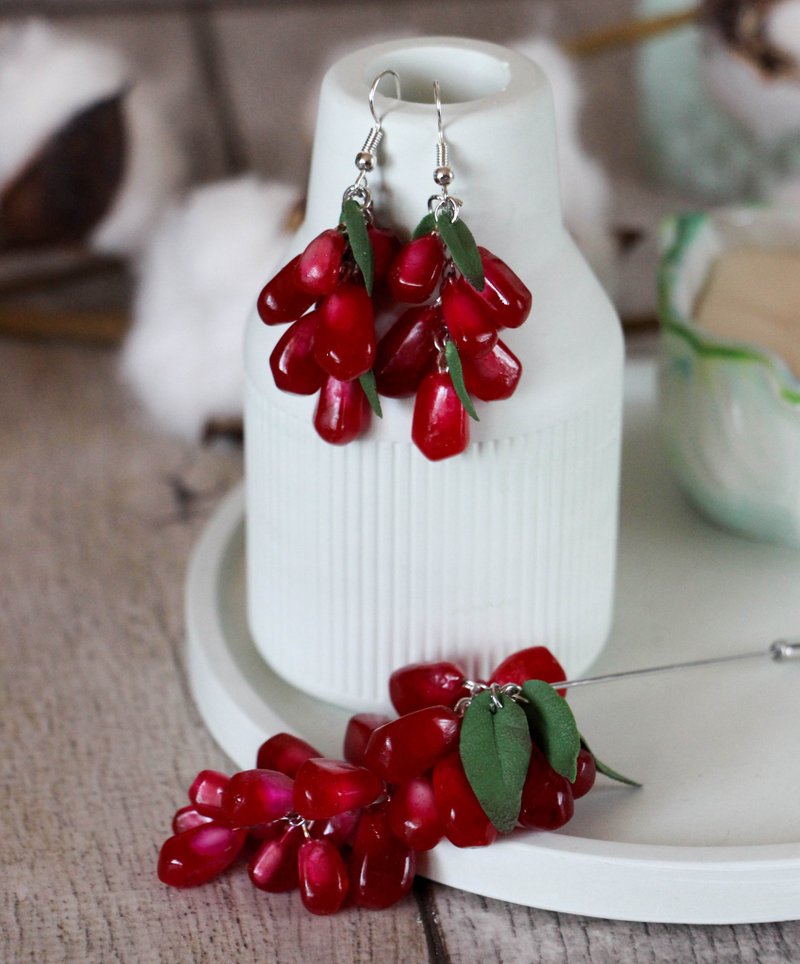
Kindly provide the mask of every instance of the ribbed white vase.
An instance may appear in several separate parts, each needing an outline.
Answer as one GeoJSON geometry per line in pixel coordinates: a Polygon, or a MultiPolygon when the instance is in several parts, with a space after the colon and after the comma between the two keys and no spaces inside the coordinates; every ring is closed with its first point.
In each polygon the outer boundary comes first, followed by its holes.
{"type": "Polygon", "coordinates": [[[432,102],[432,80],[441,83],[445,130],[456,179],[451,192],[463,200],[462,215],[479,241],[509,263],[533,292],[533,312],[523,327],[500,335],[523,362],[524,375],[512,399],[478,406],[481,422],[471,424],[472,443],[463,455],[436,464],[426,460],[410,440],[413,399],[383,400],[384,417],[361,439],[340,449],[320,441],[311,423],[316,400],[280,393],[273,385],[267,359],[284,328],[267,328],[253,312],[246,337],[246,435],[248,606],[250,629],[260,653],[279,674],[301,689],[352,709],[376,709],[387,705],[387,677],[394,668],[413,661],[452,657],[470,673],[485,676],[506,654],[528,645],[547,644],[574,675],[587,667],[603,647],[610,625],[614,577],[621,414],[623,350],[618,320],[605,295],[563,227],[560,211],[553,112],[549,88],[541,71],[525,57],[495,45],[462,39],[432,38],[379,44],[348,56],[329,70],[322,87],[305,222],[294,239],[286,260],[338,219],[342,192],[354,177],[353,159],[371,124],[366,95],[378,72],[391,67],[401,75],[402,100],[377,96],[386,132],[370,182],[378,223],[408,234],[425,212],[435,164],[436,115],[432,102]]]}

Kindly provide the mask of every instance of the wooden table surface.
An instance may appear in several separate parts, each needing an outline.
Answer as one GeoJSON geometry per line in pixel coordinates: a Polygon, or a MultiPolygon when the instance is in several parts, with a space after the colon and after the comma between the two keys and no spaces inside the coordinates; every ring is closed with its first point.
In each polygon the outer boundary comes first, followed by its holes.
{"type": "Polygon", "coordinates": [[[418,880],[410,897],[384,913],[348,910],[332,918],[315,918],[302,911],[297,894],[268,896],[252,888],[242,867],[204,887],[181,892],[161,886],[154,873],[158,849],[195,773],[205,767],[232,768],[205,730],[188,691],[183,655],[182,589],[187,559],[196,539],[221,497],[242,476],[241,456],[236,448],[194,446],[166,439],[145,426],[117,380],[114,350],[0,339],[0,646],[0,731],[3,735],[3,815],[0,821],[0,960],[11,962],[228,962],[232,961],[343,962],[688,962],[797,960],[800,922],[729,927],[674,926],[604,921],[518,907],[418,880]]]}

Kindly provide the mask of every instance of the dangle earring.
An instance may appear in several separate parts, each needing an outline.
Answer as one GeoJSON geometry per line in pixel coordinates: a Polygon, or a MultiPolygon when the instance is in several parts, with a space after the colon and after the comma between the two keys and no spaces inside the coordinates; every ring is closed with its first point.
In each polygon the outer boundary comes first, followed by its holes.
{"type": "Polygon", "coordinates": [[[415,306],[404,312],[379,342],[374,370],[378,391],[389,398],[416,395],[411,439],[428,459],[439,460],[462,453],[469,442],[468,417],[479,420],[472,398],[487,402],[508,398],[514,393],[522,373],[521,362],[498,337],[498,329],[520,327],[531,309],[531,293],[515,273],[486,248],[478,247],[461,215],[462,201],[448,193],[454,178],[444,133],[439,81],[433,83],[438,128],[434,180],[440,191],[428,199],[428,212],[413,233],[412,240],[401,249],[389,269],[388,284],[393,300],[415,306]]]}
{"type": "Polygon", "coordinates": [[[292,323],[276,344],[269,361],[276,387],[284,391],[304,395],[319,394],[313,423],[319,435],[330,444],[346,444],[366,432],[372,413],[382,415],[372,370],[376,349],[376,341],[372,298],[374,286],[384,284],[389,267],[401,244],[394,235],[373,224],[372,198],[367,185],[367,174],[374,169],[377,148],[384,134],[381,119],[376,114],[374,100],[380,82],[387,74],[394,78],[400,98],[400,84],[396,71],[384,70],[374,79],[368,98],[373,124],[355,162],[358,173],[353,183],[344,191],[339,226],[324,231],[270,280],[258,296],[257,309],[261,320],[268,325],[292,323]]]}

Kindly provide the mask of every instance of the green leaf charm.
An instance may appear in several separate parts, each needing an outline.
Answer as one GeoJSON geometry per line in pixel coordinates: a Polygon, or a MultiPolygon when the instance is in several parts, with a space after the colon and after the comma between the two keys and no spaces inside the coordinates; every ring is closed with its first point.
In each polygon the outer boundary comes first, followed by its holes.
{"type": "Polygon", "coordinates": [[[529,702],[523,705],[533,739],[545,755],[551,767],[571,782],[575,780],[577,769],[577,759],[581,746],[581,740],[573,713],[566,700],[560,696],[548,683],[540,680],[529,680],[522,685],[522,694],[529,702]]]}
{"type": "Polygon", "coordinates": [[[359,381],[372,410],[377,417],[382,418],[382,411],[374,373],[371,369],[359,376],[359,381]]]}
{"type": "Polygon", "coordinates": [[[458,350],[454,342],[448,338],[445,345],[445,356],[448,369],[453,385],[461,403],[471,418],[476,421],[480,420],[465,385],[462,366],[458,350]]]}
{"type": "Polygon", "coordinates": [[[492,712],[491,692],[484,691],[473,698],[463,717],[460,739],[460,755],[469,783],[488,818],[500,833],[510,833],[516,825],[521,807],[521,797],[531,753],[531,742],[525,711],[508,696],[501,696],[502,708],[492,712]]]}
{"type": "Polygon", "coordinates": [[[368,294],[372,295],[373,279],[373,252],[367,229],[366,217],[362,206],[352,199],[348,199],[343,203],[340,222],[344,225],[349,245],[356,263],[361,271],[368,294]]]}
{"type": "Polygon", "coordinates": [[[416,240],[419,238],[429,234],[436,229],[436,220],[433,213],[429,213],[420,221],[413,233],[412,240],[416,240]]]}
{"type": "Polygon", "coordinates": [[[616,781],[632,787],[641,787],[642,784],[617,772],[599,760],[583,738],[582,736],[580,739],[581,744],[593,757],[597,771],[609,778],[616,781]]]}
{"type": "Polygon", "coordinates": [[[485,281],[482,262],[474,237],[464,221],[460,218],[454,222],[450,219],[448,212],[443,212],[435,224],[442,239],[448,248],[453,261],[473,288],[481,292],[485,285],[485,281]]]}

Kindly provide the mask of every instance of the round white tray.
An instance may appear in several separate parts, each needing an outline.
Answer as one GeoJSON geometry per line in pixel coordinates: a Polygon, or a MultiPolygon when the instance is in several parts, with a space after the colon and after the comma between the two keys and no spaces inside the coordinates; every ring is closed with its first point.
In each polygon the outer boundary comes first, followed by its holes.
{"type": "MultiPolygon", "coordinates": [[[[420,861],[420,872],[433,880],[490,897],[565,912],[638,921],[730,924],[800,918],[800,767],[797,762],[800,721],[800,665],[773,663],[765,659],[587,687],[569,695],[582,731],[603,760],[644,782],[642,790],[628,789],[601,778],[591,794],[577,802],[575,816],[563,833],[516,833],[486,849],[460,850],[444,843],[420,861]]],[[[653,364],[642,360],[628,363],[616,620],[609,644],[592,670],[607,672],[711,655],[750,651],[800,631],[800,553],[749,542],[711,527],[684,504],[669,478],[655,433],[653,364]]],[[[257,654],[247,631],[245,605],[243,495],[238,489],[220,507],[198,544],[189,569],[186,591],[189,672],[195,700],[213,736],[240,767],[252,767],[259,742],[278,730],[290,730],[308,739],[327,755],[339,756],[348,712],[310,698],[279,679],[257,654]]]]}

